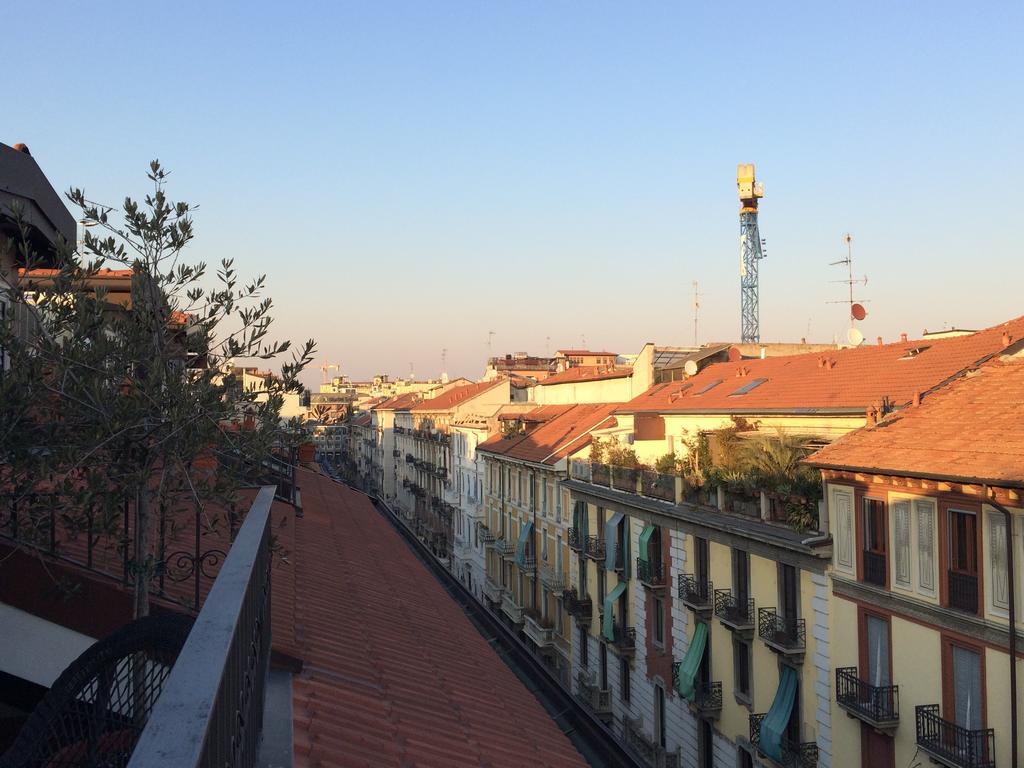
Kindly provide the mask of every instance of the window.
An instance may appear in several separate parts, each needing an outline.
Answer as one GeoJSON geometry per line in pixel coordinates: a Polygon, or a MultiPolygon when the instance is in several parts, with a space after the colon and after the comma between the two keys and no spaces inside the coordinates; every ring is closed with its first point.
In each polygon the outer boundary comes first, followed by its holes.
{"type": "Polygon", "coordinates": [[[862,580],[879,586],[885,586],[887,582],[887,565],[886,556],[887,530],[885,508],[885,502],[877,499],[863,498],[863,529],[864,543],[862,571],[862,580]]]}
{"type": "Polygon", "coordinates": [[[705,719],[699,720],[698,743],[698,763],[701,768],[714,768],[713,733],[711,723],[705,719]]]}
{"type": "Polygon", "coordinates": [[[578,628],[579,641],[580,665],[585,668],[588,667],[589,661],[589,649],[588,642],[589,638],[587,629],[583,627],[578,628]]]}
{"type": "Polygon", "coordinates": [[[918,559],[918,588],[922,593],[934,596],[936,587],[935,527],[935,506],[931,501],[920,499],[914,503],[917,527],[918,559]]]}
{"type": "Polygon", "coordinates": [[[852,501],[852,494],[846,491],[836,491],[833,495],[833,501],[836,514],[836,524],[837,548],[836,552],[837,566],[852,573],[854,569],[853,554],[854,547],[852,501]]]}
{"type": "Polygon", "coordinates": [[[742,550],[732,549],[732,562],[733,594],[744,608],[749,597],[750,588],[749,579],[750,567],[749,562],[749,553],[742,550]]]}
{"type": "Polygon", "coordinates": [[[730,397],[741,396],[746,394],[766,382],[767,378],[756,378],[745,384],[730,394],[730,397]]]}
{"type": "Polygon", "coordinates": [[[709,571],[709,548],[707,539],[699,537],[694,537],[695,577],[699,583],[703,583],[708,579],[709,571]]]}
{"type": "Polygon", "coordinates": [[[548,486],[546,482],[542,482],[541,515],[547,515],[548,497],[548,486]]]}
{"type": "Polygon", "coordinates": [[[666,733],[665,700],[664,689],[659,685],[655,685],[655,727],[656,735],[659,744],[662,748],[666,747],[666,733]]]}
{"type": "Polygon", "coordinates": [[[555,597],[555,628],[558,635],[565,637],[564,626],[563,601],[561,597],[555,597]]]}
{"type": "Polygon", "coordinates": [[[603,642],[601,642],[599,647],[600,677],[600,690],[608,690],[608,656],[607,645],[603,642]]]}
{"type": "Polygon", "coordinates": [[[946,682],[944,715],[945,719],[951,719],[958,725],[969,730],[977,730],[984,727],[984,702],[982,696],[982,657],[978,650],[948,642],[946,649],[946,660],[948,673],[944,677],[946,682]]]}
{"type": "Polygon", "coordinates": [[[740,702],[749,706],[752,702],[751,689],[751,656],[752,652],[751,645],[733,633],[734,681],[734,695],[740,702]]]}
{"type": "Polygon", "coordinates": [[[698,396],[703,394],[709,391],[723,382],[719,379],[711,382],[693,394],[693,396],[698,396]]]}
{"type": "Polygon", "coordinates": [[[664,603],[662,599],[655,596],[652,601],[653,642],[658,645],[664,645],[664,603]]]}
{"type": "Polygon", "coordinates": [[[1000,611],[1008,611],[1009,605],[1009,597],[1007,569],[1007,559],[1006,520],[1002,514],[990,512],[986,520],[989,544],[989,568],[988,581],[990,586],[989,591],[993,608],[1000,611]]]}
{"type": "Polygon", "coordinates": [[[862,651],[861,657],[867,659],[867,668],[861,671],[862,675],[871,686],[878,687],[885,687],[890,685],[890,628],[887,620],[875,615],[863,613],[864,629],[862,640],[866,646],[862,651]]]}
{"type": "Polygon", "coordinates": [[[911,519],[910,500],[902,499],[892,503],[893,516],[894,564],[894,580],[896,585],[908,589],[912,588],[911,569],[911,519]]]}
{"type": "Polygon", "coordinates": [[[630,666],[628,658],[622,657],[620,660],[620,696],[623,701],[628,703],[630,700],[630,666]]]}
{"type": "Polygon", "coordinates": [[[793,565],[779,564],[778,582],[780,611],[781,616],[786,619],[795,621],[798,617],[799,610],[798,571],[793,565]]]}
{"type": "Polygon", "coordinates": [[[737,749],[738,759],[738,768],[754,768],[753,759],[751,753],[741,748],[737,749]]]}
{"type": "Polygon", "coordinates": [[[948,515],[948,602],[950,607],[972,613],[977,613],[978,607],[977,523],[977,516],[969,511],[950,509],[948,515]]]}
{"type": "Polygon", "coordinates": [[[541,533],[542,547],[541,559],[546,563],[548,559],[548,539],[546,529],[542,529],[541,533]]]}

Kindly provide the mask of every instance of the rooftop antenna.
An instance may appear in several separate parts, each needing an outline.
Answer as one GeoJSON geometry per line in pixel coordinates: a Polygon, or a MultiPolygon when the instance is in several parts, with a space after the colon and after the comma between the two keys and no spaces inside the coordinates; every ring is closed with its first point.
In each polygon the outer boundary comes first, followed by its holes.
{"type": "Polygon", "coordinates": [[[488,357],[492,357],[492,338],[496,335],[493,330],[489,330],[488,333],[487,343],[488,353],[488,357]]]}
{"type": "Polygon", "coordinates": [[[835,304],[847,304],[849,311],[849,321],[850,327],[847,333],[847,337],[850,343],[856,346],[863,341],[863,334],[856,328],[855,323],[864,320],[867,315],[866,310],[863,305],[868,302],[862,299],[854,300],[854,285],[867,285],[868,279],[866,275],[861,278],[854,278],[852,268],[852,234],[846,233],[843,237],[843,241],[846,245],[847,251],[845,258],[830,263],[830,266],[847,266],[847,275],[846,279],[834,280],[830,282],[846,284],[847,288],[847,298],[843,300],[831,301],[826,303],[835,304]]]}
{"type": "Polygon", "coordinates": [[[415,379],[415,375],[413,371],[413,363],[409,361],[409,369],[410,373],[409,376],[411,382],[415,379]]]}
{"type": "Polygon", "coordinates": [[[546,335],[545,348],[545,357],[550,357],[550,343],[551,337],[546,335]]]}
{"type": "Polygon", "coordinates": [[[446,374],[446,366],[447,348],[443,348],[441,354],[441,361],[442,375],[446,374]]]}
{"type": "Polygon", "coordinates": [[[703,294],[699,292],[699,283],[695,279],[692,283],[693,289],[693,312],[694,334],[694,346],[699,346],[698,333],[698,318],[700,306],[700,300],[703,296],[703,294]]]}
{"type": "Polygon", "coordinates": [[[585,335],[581,333],[581,349],[585,350],[586,348],[586,344],[585,335]]]}

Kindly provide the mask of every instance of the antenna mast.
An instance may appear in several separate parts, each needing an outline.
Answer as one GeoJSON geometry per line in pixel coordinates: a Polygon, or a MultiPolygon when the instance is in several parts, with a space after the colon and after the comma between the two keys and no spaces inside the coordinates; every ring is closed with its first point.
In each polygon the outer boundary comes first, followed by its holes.
{"type": "Polygon", "coordinates": [[[693,291],[693,312],[694,334],[694,346],[699,346],[698,329],[698,320],[700,305],[700,299],[704,295],[699,292],[699,283],[695,279],[692,283],[693,291]]]}
{"type": "Polygon", "coordinates": [[[740,212],[740,236],[741,316],[741,342],[746,343],[756,343],[760,341],[759,320],[759,289],[758,262],[765,257],[762,247],[763,243],[759,233],[758,222],[758,200],[763,197],[763,184],[755,181],[755,168],[753,164],[740,164],[737,168],[737,179],[738,195],[741,203],[740,212]]]}
{"type": "Polygon", "coordinates": [[[847,284],[847,299],[842,301],[831,301],[826,303],[835,304],[848,304],[850,327],[853,329],[855,320],[862,320],[867,315],[862,305],[868,300],[854,300],[854,285],[867,285],[868,279],[866,275],[862,278],[854,279],[852,268],[852,234],[847,233],[842,237],[847,249],[847,254],[845,258],[830,263],[830,266],[847,266],[847,279],[835,280],[831,282],[847,284]]]}

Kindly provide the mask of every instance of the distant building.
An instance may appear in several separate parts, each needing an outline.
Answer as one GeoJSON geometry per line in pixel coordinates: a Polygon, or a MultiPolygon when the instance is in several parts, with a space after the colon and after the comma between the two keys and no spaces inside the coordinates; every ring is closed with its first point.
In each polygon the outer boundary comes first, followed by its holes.
{"type": "Polygon", "coordinates": [[[484,375],[484,380],[492,380],[500,376],[515,377],[540,381],[555,372],[556,364],[556,358],[532,356],[524,352],[518,352],[514,354],[507,354],[503,357],[493,357],[488,359],[484,375]]]}

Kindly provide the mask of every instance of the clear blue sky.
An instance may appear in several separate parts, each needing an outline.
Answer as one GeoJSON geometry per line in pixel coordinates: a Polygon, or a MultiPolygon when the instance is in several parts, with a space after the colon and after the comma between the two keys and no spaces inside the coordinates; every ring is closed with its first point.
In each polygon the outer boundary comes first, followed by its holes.
{"type": "Polygon", "coordinates": [[[171,195],[199,203],[195,259],[233,256],[244,273],[267,272],[282,337],[317,337],[323,356],[357,376],[381,372],[437,375],[445,346],[451,374],[480,375],[491,329],[495,353],[579,344],[636,352],[644,341],[692,343],[691,280],[702,285],[701,340],[735,339],[739,330],[736,162],[755,162],[766,191],[760,218],[770,257],[762,263],[761,322],[763,340],[829,339],[846,328],[837,271],[844,231],[855,234],[855,269],[869,276],[867,338],[953,325],[976,328],[1023,313],[1020,190],[1024,174],[1024,79],[1020,62],[1024,3],[750,3],[573,3],[545,2],[176,3],[23,3],[5,15],[5,100],[0,114],[0,142],[25,141],[59,191],[76,184],[100,201],[143,195],[145,164],[156,156],[174,171],[171,195]]]}

